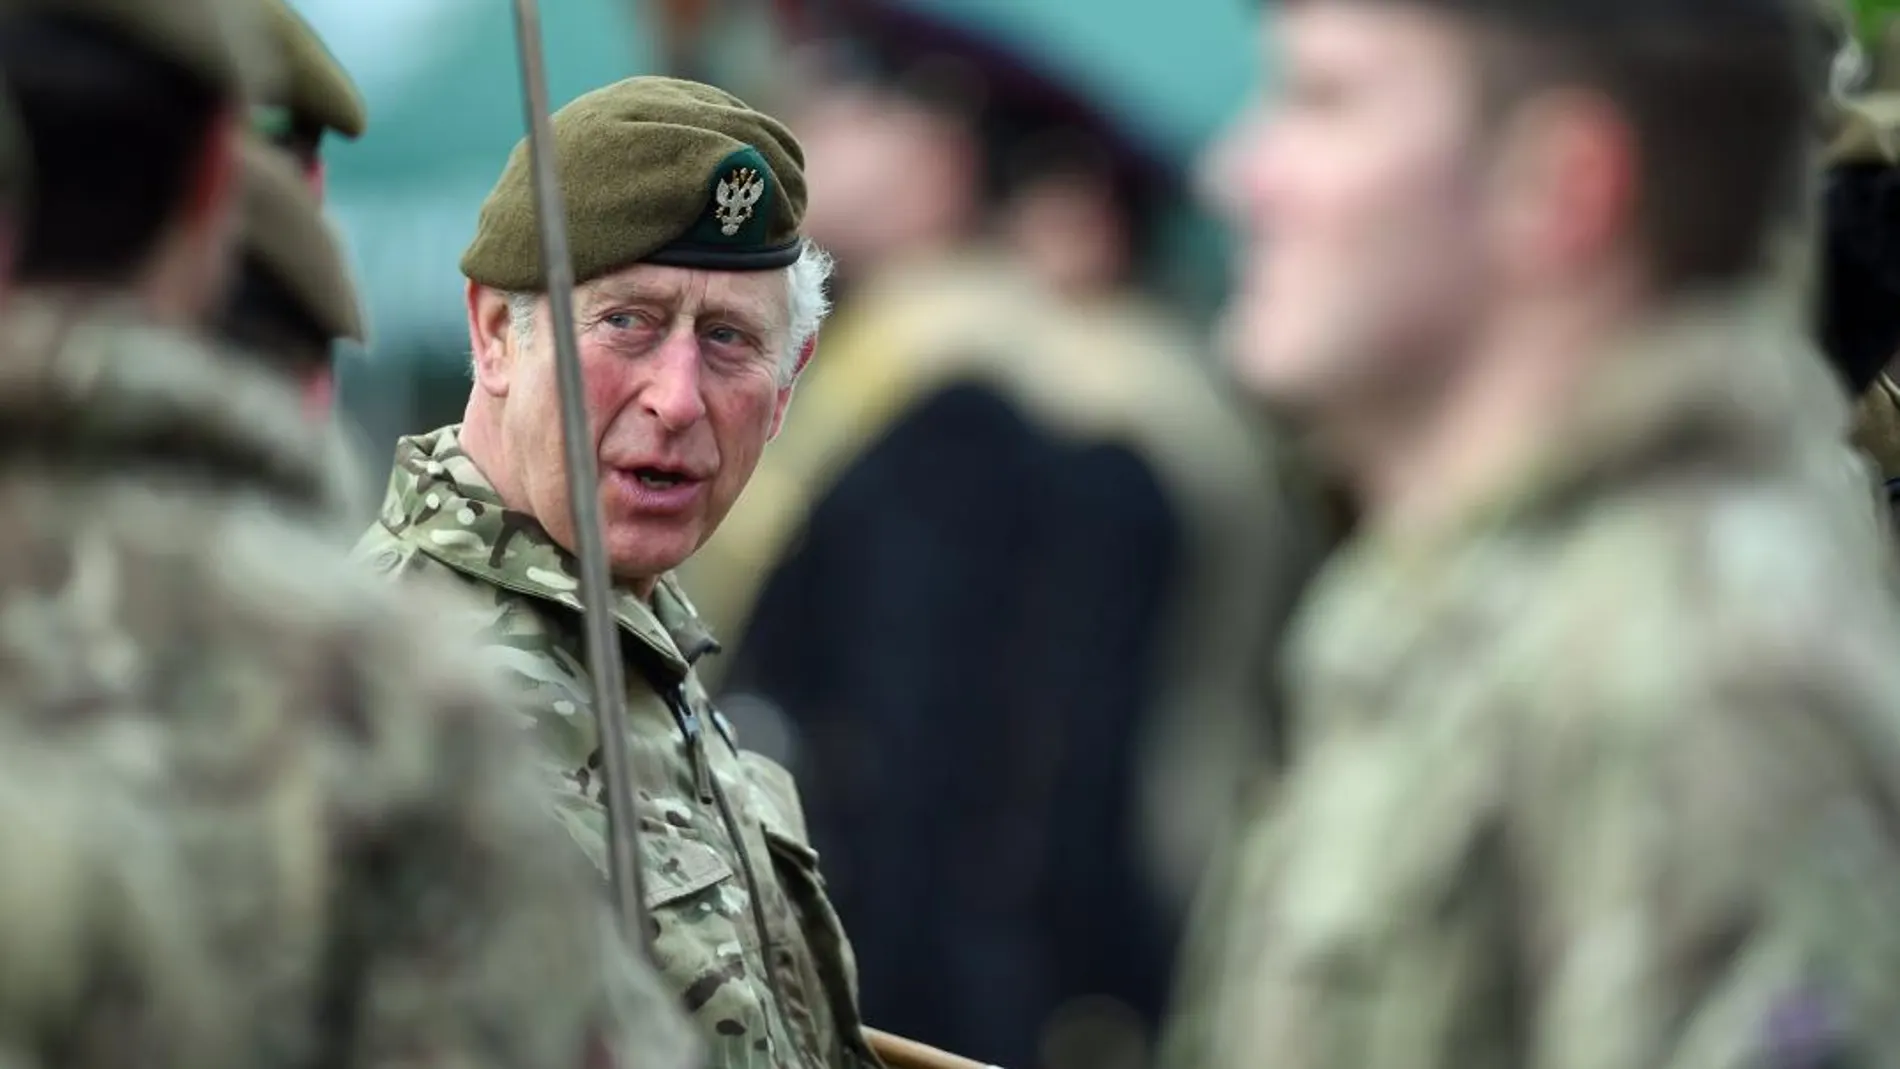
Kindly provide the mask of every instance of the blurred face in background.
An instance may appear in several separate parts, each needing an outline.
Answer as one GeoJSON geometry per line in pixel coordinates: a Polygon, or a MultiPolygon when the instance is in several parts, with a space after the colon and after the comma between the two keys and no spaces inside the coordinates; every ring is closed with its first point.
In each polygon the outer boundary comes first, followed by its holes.
{"type": "Polygon", "coordinates": [[[806,93],[790,124],[805,149],[809,198],[804,229],[816,242],[833,253],[842,267],[856,274],[885,262],[960,242],[973,226],[979,190],[979,157],[969,130],[955,118],[876,87],[835,83],[818,85],[806,93]]]}
{"type": "Polygon", "coordinates": [[[1456,24],[1443,17],[1386,0],[1309,0],[1284,6],[1271,31],[1282,83],[1275,95],[1235,128],[1218,150],[1209,173],[1217,196],[1240,229],[1242,260],[1227,322],[1232,354],[1243,381],[1274,406],[1308,415],[1387,404],[1429,387],[1473,328],[1492,270],[1471,49],[1456,24]]]}
{"type": "Polygon", "coordinates": [[[1083,174],[1056,173],[1037,179],[1014,195],[1003,211],[1002,229],[1009,245],[1041,280],[1056,292],[1070,298],[1088,298],[1112,293],[1124,283],[1131,265],[1129,222],[1110,182],[1083,174]]]}

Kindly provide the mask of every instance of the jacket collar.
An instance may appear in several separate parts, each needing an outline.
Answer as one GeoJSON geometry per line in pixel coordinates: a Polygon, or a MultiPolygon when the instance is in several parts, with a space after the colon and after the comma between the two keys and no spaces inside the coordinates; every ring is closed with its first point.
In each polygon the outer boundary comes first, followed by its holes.
{"type": "MultiPolygon", "coordinates": [[[[496,490],[459,444],[459,425],[450,425],[429,433],[400,439],[381,515],[383,525],[433,559],[462,574],[523,595],[582,613],[578,560],[555,542],[537,519],[504,506],[496,490]]],[[[720,648],[672,575],[661,578],[650,603],[624,587],[614,588],[615,617],[622,629],[653,651],[674,674],[682,677],[699,658],[720,648]]]]}
{"type": "Polygon", "coordinates": [[[341,507],[345,491],[320,432],[305,419],[291,386],[265,368],[185,334],[144,321],[128,305],[31,292],[10,298],[0,329],[0,463],[29,463],[128,472],[153,468],[202,473],[218,481],[256,488],[297,506],[329,512],[341,507]]]}

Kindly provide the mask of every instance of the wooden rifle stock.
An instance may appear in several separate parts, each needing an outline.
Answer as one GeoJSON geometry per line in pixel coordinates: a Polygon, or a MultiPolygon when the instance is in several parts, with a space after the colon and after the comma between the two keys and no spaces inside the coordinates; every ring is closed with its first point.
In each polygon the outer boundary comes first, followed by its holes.
{"type": "Polygon", "coordinates": [[[867,1027],[863,1031],[868,1044],[889,1069],[999,1069],[964,1057],[946,1052],[919,1042],[867,1027]]]}

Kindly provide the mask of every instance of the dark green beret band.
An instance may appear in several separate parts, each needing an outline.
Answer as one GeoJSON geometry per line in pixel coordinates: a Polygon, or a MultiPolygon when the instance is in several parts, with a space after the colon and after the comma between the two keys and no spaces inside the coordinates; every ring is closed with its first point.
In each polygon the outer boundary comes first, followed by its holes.
{"type": "Polygon", "coordinates": [[[111,28],[177,64],[229,89],[235,99],[261,100],[280,89],[283,74],[278,50],[272,46],[257,0],[0,0],[0,16],[18,15],[81,19],[111,28]]]}
{"type": "MultiPolygon", "coordinates": [[[[731,271],[769,270],[793,264],[803,248],[799,230],[806,204],[803,151],[786,126],[712,86],[661,77],[638,77],[588,93],[555,113],[552,123],[576,282],[584,282],[636,263],[731,271]]],[[[476,283],[512,291],[539,291],[545,287],[526,139],[513,150],[498,182],[482,207],[475,236],[460,262],[464,274],[476,283]]]]}
{"type": "Polygon", "coordinates": [[[322,328],[331,339],[364,340],[360,302],[335,233],[289,157],[278,149],[248,138],[242,146],[243,212],[243,248],[272,278],[310,320],[322,328]]]}
{"type": "Polygon", "coordinates": [[[282,54],[286,70],[285,92],[272,102],[287,107],[291,116],[307,126],[334,131],[345,138],[360,138],[367,125],[367,110],[358,88],[307,21],[284,0],[263,0],[271,31],[282,54]]]}

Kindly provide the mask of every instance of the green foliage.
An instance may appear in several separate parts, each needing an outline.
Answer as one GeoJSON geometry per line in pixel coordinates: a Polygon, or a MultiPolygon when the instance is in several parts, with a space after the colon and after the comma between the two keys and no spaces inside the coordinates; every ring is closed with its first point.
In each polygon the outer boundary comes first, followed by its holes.
{"type": "Polygon", "coordinates": [[[1857,35],[1863,43],[1872,44],[1882,35],[1884,29],[1900,11],[1900,0],[1852,0],[1857,35]]]}

